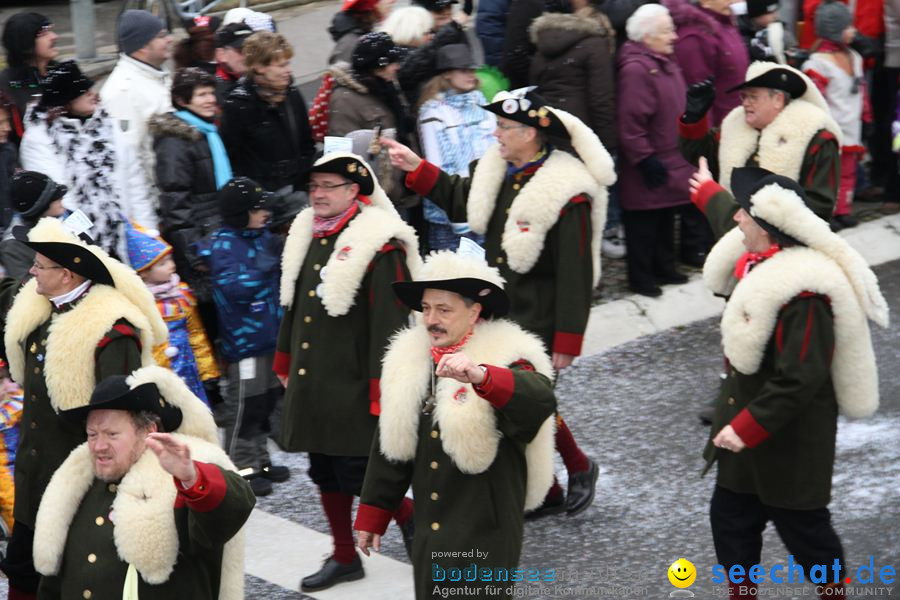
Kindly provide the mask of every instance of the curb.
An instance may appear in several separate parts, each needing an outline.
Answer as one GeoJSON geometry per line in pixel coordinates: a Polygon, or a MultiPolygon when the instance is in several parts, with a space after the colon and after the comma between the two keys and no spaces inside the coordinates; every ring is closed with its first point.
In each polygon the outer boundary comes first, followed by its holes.
{"type": "MultiPolygon", "coordinates": [[[[636,295],[596,306],[592,308],[585,333],[582,356],[595,355],[625,343],[673,328],[685,326],[704,319],[720,315],[725,305],[724,299],[715,296],[707,289],[700,275],[694,275],[688,283],[675,286],[665,286],[662,297],[652,298],[636,295]]],[[[841,234],[865,259],[870,266],[874,266],[900,259],[900,214],[895,214],[862,224],[852,229],[843,230],[841,234]]]]}

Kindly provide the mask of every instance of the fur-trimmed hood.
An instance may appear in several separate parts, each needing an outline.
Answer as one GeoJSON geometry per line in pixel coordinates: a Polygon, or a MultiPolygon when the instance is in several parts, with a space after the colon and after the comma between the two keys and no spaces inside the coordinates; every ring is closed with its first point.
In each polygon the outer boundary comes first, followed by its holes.
{"type": "Polygon", "coordinates": [[[148,130],[151,136],[155,138],[168,137],[175,137],[190,141],[197,141],[204,137],[200,131],[172,113],[165,113],[152,116],[148,123],[148,130]]]}
{"type": "MultiPolygon", "coordinates": [[[[153,451],[148,448],[119,483],[113,506],[116,516],[114,527],[114,541],[121,560],[135,566],[142,579],[151,585],[165,582],[170,577],[179,555],[179,542],[173,510],[177,493],[171,476],[162,469],[153,451]]],[[[70,525],[85,495],[95,480],[89,450],[86,442],[75,449],[54,474],[45,492],[35,525],[34,561],[36,569],[45,576],[59,573],[70,525]]],[[[156,383],[167,402],[180,408],[184,418],[174,435],[189,445],[193,459],[236,472],[228,456],[218,447],[215,423],[210,412],[177,375],[167,369],[153,366],[136,370],[127,381],[132,388],[150,381],[156,383]]],[[[219,600],[238,600],[243,598],[243,529],[225,545],[223,554],[219,600]]]]}
{"type": "Polygon", "coordinates": [[[605,37],[609,34],[596,19],[576,14],[554,13],[545,13],[533,21],[529,29],[530,39],[542,54],[548,57],[554,57],[566,51],[574,45],[590,36],[605,37]]]}
{"type": "MultiPolygon", "coordinates": [[[[430,351],[431,344],[426,328],[419,318],[418,324],[395,335],[384,357],[381,382],[382,406],[379,422],[379,436],[382,452],[389,460],[412,461],[417,453],[419,419],[423,418],[421,406],[429,391],[434,364],[430,351]]],[[[460,471],[469,474],[481,473],[489,469],[495,460],[501,437],[497,427],[495,410],[488,402],[477,395],[470,384],[462,384],[449,378],[438,378],[435,392],[436,404],[432,419],[441,429],[441,443],[444,451],[460,471]]],[[[479,321],[464,348],[465,354],[476,363],[506,366],[523,359],[531,363],[537,371],[552,380],[554,375],[550,360],[540,340],[511,321],[501,320],[479,321]]],[[[551,415],[543,424],[526,449],[527,475],[525,510],[531,510],[540,505],[553,480],[553,465],[555,417],[551,415]]]]}
{"type": "Polygon", "coordinates": [[[361,94],[369,94],[370,92],[366,86],[359,82],[353,72],[349,63],[342,61],[338,61],[331,66],[329,71],[334,79],[335,86],[343,86],[361,94]]]}

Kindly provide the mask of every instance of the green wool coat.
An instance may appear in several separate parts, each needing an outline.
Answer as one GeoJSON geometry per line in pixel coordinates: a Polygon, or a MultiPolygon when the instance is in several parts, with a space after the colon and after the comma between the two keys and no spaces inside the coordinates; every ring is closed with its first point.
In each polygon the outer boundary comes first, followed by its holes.
{"type": "MultiPolygon", "coordinates": [[[[173,509],[179,544],[178,559],[168,581],[152,586],[139,577],[138,593],[141,600],[171,600],[175,599],[214,600],[218,598],[223,546],[240,530],[255,505],[255,498],[247,483],[241,476],[213,465],[206,464],[199,467],[216,471],[224,478],[223,493],[219,501],[177,502],[173,509]]],[[[120,559],[114,539],[114,522],[117,516],[110,511],[117,492],[116,484],[95,480],[80,504],[69,529],[59,573],[55,576],[42,578],[38,593],[39,600],[121,599],[129,564],[120,559]]]]}
{"type": "Polygon", "coordinates": [[[277,341],[276,372],[286,369],[288,374],[279,444],[283,449],[293,452],[312,452],[336,456],[367,456],[377,424],[378,384],[381,372],[381,360],[391,335],[407,324],[409,310],[396,299],[391,287],[392,282],[411,278],[405,262],[405,253],[400,244],[387,244],[372,260],[357,292],[353,306],[346,314],[338,317],[329,316],[316,292],[321,280],[320,273],[335,249],[336,232],[331,236],[313,239],[297,278],[292,306],[285,310],[277,341]]]}
{"type": "Polygon", "coordinates": [[[834,323],[827,297],[803,293],[787,304],[780,312],[775,330],[766,347],[762,364],[756,373],[745,376],[729,365],[717,402],[710,437],[703,454],[710,467],[713,460],[718,462],[717,484],[733,492],[755,494],[763,504],[780,508],[805,510],[825,507],[829,503],[835,450],[838,408],[830,371],[834,342],[834,323]],[[727,424],[731,424],[749,447],[737,453],[713,447],[712,438],[727,424]]]}
{"type": "MultiPolygon", "coordinates": [[[[488,469],[478,474],[464,474],[443,449],[440,429],[429,416],[422,415],[418,422],[415,460],[401,462],[388,460],[382,453],[378,435],[374,438],[360,503],[380,509],[389,515],[399,504],[411,483],[416,500],[415,535],[412,552],[417,600],[440,597],[435,588],[478,588],[480,583],[439,582],[440,572],[452,568],[465,569],[475,563],[480,568],[512,570],[517,567],[521,553],[523,533],[523,509],[526,491],[526,468],[525,447],[533,439],[541,425],[555,411],[556,401],[550,381],[524,363],[512,364],[513,392],[507,404],[497,411],[497,428],[502,435],[495,459],[488,469]],[[434,552],[458,554],[432,558],[434,552]],[[480,555],[459,555],[476,549],[480,555]],[[434,564],[438,567],[436,578],[433,574],[434,564]]],[[[491,584],[506,589],[510,583],[491,584]]],[[[491,597],[508,598],[505,594],[491,597]]]]}

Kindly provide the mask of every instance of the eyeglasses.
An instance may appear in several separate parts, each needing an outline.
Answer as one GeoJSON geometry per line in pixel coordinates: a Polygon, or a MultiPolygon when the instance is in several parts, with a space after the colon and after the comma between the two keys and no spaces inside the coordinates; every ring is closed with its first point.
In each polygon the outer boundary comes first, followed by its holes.
{"type": "Polygon", "coordinates": [[[521,125],[517,124],[513,125],[498,123],[497,128],[504,131],[515,129],[521,129],[526,127],[525,125],[521,125]]]}
{"type": "Polygon", "coordinates": [[[327,192],[345,186],[350,185],[354,182],[346,182],[339,184],[321,184],[311,183],[307,184],[306,189],[309,193],[312,193],[319,189],[321,189],[327,192]]]}
{"type": "Polygon", "coordinates": [[[42,265],[35,260],[32,264],[33,268],[40,270],[61,269],[65,268],[66,267],[58,266],[46,266],[42,265]]]}

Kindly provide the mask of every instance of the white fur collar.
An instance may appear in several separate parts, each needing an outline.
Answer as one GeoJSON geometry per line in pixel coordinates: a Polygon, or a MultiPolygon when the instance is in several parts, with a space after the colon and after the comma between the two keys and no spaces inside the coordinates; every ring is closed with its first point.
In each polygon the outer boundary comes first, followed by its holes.
{"type": "Polygon", "coordinates": [[[813,248],[794,247],[783,250],[757,266],[736,284],[732,273],[735,263],[744,251],[742,232],[735,228],[725,235],[712,250],[704,267],[704,280],[715,293],[731,294],[721,320],[724,353],[733,366],[743,374],[752,374],[758,370],[783,306],[804,291],[828,296],[834,316],[835,348],[831,366],[831,373],[839,407],[846,416],[862,417],[871,415],[878,407],[878,386],[877,369],[864,306],[842,263],[813,248]]]}
{"type": "MultiPolygon", "coordinates": [[[[407,461],[415,459],[422,403],[428,394],[434,365],[426,329],[421,323],[402,331],[394,337],[384,357],[381,382],[382,398],[382,411],[379,421],[379,432],[382,451],[388,459],[407,461]]],[[[495,459],[501,435],[497,429],[494,409],[488,402],[478,396],[470,385],[445,378],[438,378],[434,422],[440,426],[443,450],[463,473],[476,474],[488,470],[495,459]],[[466,401],[456,400],[462,395],[466,401]]],[[[508,320],[478,322],[463,352],[476,363],[506,366],[523,359],[531,363],[538,372],[553,379],[553,368],[540,340],[508,320]]],[[[549,417],[526,449],[528,471],[525,510],[530,510],[538,506],[552,483],[555,418],[549,417]]]]}
{"type": "Polygon", "coordinates": [[[719,182],[729,190],[731,173],[734,168],[745,166],[749,158],[758,151],[760,167],[796,180],[799,176],[808,145],[818,131],[825,129],[835,135],[840,146],[841,129],[826,110],[804,99],[797,99],[790,102],[772,123],[760,132],[746,124],[743,106],[736,107],[724,119],[721,126],[721,135],[723,142],[719,144],[719,182]]]}
{"type": "MultiPolygon", "coordinates": [[[[504,228],[501,245],[506,254],[510,268],[519,273],[528,273],[541,255],[547,234],[558,220],[562,209],[574,196],[587,193],[591,199],[591,221],[592,229],[591,252],[593,264],[593,285],[598,284],[600,277],[600,243],[606,219],[607,203],[607,190],[580,160],[565,152],[555,149],[544,164],[521,189],[513,201],[504,228]]],[[[499,147],[495,145],[489,149],[479,161],[472,177],[467,208],[468,221],[474,232],[485,234],[506,175],[507,163],[500,155],[499,147]]],[[[611,174],[610,183],[615,180],[611,174]]]]}
{"type": "MultiPolygon", "coordinates": [[[[357,293],[369,265],[384,244],[394,238],[400,241],[405,248],[407,269],[414,275],[421,264],[415,231],[394,212],[374,206],[361,208],[360,213],[350,221],[337,237],[333,251],[327,263],[327,276],[322,281],[321,296],[323,305],[330,316],[335,317],[345,315],[352,307],[356,299],[357,293]]],[[[282,256],[282,275],[280,301],[282,306],[291,307],[294,298],[296,282],[305,259],[312,237],[313,209],[308,207],[297,216],[291,226],[282,256]]]]}
{"type": "MultiPolygon", "coordinates": [[[[113,506],[116,516],[114,527],[114,541],[121,561],[134,565],[144,581],[152,585],[168,581],[179,555],[179,543],[173,510],[176,492],[172,477],[162,469],[153,451],[148,448],[119,484],[113,506]]],[[[45,492],[37,517],[35,529],[34,560],[36,569],[46,576],[59,573],[69,528],[82,500],[94,481],[89,451],[86,442],[74,450],[53,476],[45,492]]],[[[243,529],[225,545],[223,554],[219,600],[238,600],[243,598],[243,529]]],[[[224,452],[214,445],[192,437],[172,434],[188,444],[194,459],[234,471],[234,467],[224,452]]]]}

